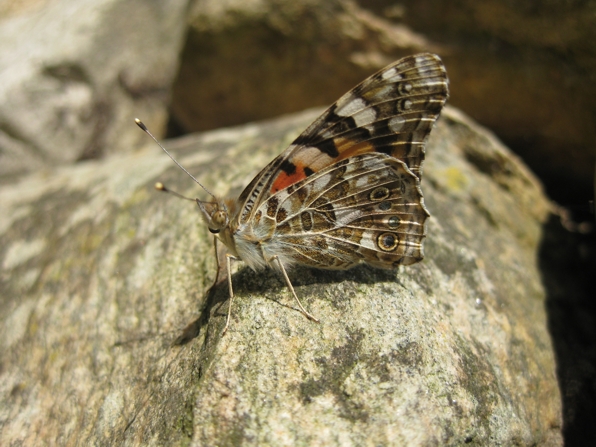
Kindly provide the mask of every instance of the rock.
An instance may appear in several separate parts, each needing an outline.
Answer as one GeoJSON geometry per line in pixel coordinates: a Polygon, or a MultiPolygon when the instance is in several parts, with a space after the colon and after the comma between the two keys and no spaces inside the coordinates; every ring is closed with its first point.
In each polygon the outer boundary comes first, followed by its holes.
{"type": "Polygon", "coordinates": [[[318,0],[271,0],[235,1],[205,0],[190,12],[188,38],[181,56],[180,70],[172,91],[171,120],[185,132],[217,128],[276,116],[330,103],[375,71],[404,56],[426,51],[436,52],[439,46],[403,25],[397,25],[373,14],[352,1],[340,0],[327,0],[323,8],[318,0]]]}
{"type": "Polygon", "coordinates": [[[178,0],[161,3],[118,1],[82,1],[54,0],[41,2],[8,2],[0,11],[3,19],[0,23],[0,124],[0,175],[4,178],[50,166],[71,163],[77,160],[99,158],[110,153],[120,153],[138,147],[142,136],[129,123],[139,110],[143,111],[144,118],[158,133],[166,124],[170,87],[175,75],[186,26],[184,19],[188,0],[178,0]]]}
{"type": "Polygon", "coordinates": [[[356,3],[350,0],[328,0],[323,8],[317,0],[267,0],[237,1],[203,0],[189,14],[190,27],[181,60],[180,72],[173,86],[171,117],[178,131],[195,131],[248,122],[330,103],[362,79],[397,58],[422,51],[438,52],[446,63],[451,81],[451,104],[460,108],[496,133],[526,161],[546,185],[550,196],[561,203],[579,208],[579,219],[586,220],[587,201],[593,198],[596,128],[594,124],[596,90],[593,75],[596,71],[594,8],[593,2],[551,1],[547,5],[496,0],[487,1],[409,1],[379,0],[356,3]]]}
{"type": "MultiPolygon", "coordinates": [[[[452,1],[415,0],[400,2],[403,22],[431,40],[441,42],[447,50],[440,54],[447,66],[452,84],[450,103],[460,108],[499,135],[532,169],[542,180],[550,197],[573,208],[585,220],[588,213],[586,202],[593,198],[596,128],[594,121],[596,110],[596,84],[593,79],[596,68],[596,29],[593,18],[596,13],[596,3],[580,1],[553,1],[542,3],[493,0],[482,2],[471,0],[452,1]]],[[[376,0],[366,4],[374,10],[370,12],[382,16],[393,11],[395,2],[391,0],[376,0]]]]}
{"type": "MultiPolygon", "coordinates": [[[[151,190],[157,179],[187,195],[205,195],[151,143],[141,151],[54,169],[50,175],[36,172],[0,189],[1,340],[0,359],[0,444],[255,445],[562,445],[561,400],[545,308],[546,293],[537,259],[543,229],[552,209],[538,182],[521,162],[489,133],[449,106],[430,137],[422,184],[430,214],[425,261],[396,271],[380,271],[364,266],[340,273],[298,268],[289,275],[306,308],[321,320],[320,325],[306,319],[297,309],[281,278],[271,271],[254,273],[238,263],[233,277],[236,294],[230,331],[221,338],[228,303],[225,282],[207,294],[216,269],[210,237],[194,206],[151,190]],[[198,334],[183,331],[188,323],[199,329],[198,334]],[[182,335],[184,344],[171,346],[182,335]]],[[[268,122],[214,131],[166,142],[184,166],[215,192],[238,191],[318,115],[310,111],[268,122]]]]}

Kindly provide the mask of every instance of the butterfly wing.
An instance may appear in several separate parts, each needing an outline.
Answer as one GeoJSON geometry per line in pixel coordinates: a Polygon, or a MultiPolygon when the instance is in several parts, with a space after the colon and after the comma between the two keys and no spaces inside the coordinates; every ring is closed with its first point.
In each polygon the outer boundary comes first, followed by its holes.
{"type": "Polygon", "coordinates": [[[256,214],[256,227],[265,234],[272,235],[262,244],[265,260],[277,255],[286,266],[299,264],[331,269],[346,269],[362,261],[384,269],[414,263],[423,259],[422,244],[425,233],[425,220],[429,215],[424,205],[418,179],[405,163],[385,154],[369,153],[345,159],[277,193],[259,207],[256,214]]]}
{"type": "Polygon", "coordinates": [[[236,218],[238,224],[244,224],[254,219],[256,210],[263,201],[267,200],[274,194],[340,161],[362,154],[374,152],[385,154],[402,161],[416,177],[420,178],[425,144],[432,127],[448,97],[448,82],[445,68],[438,56],[431,54],[420,54],[401,59],[368,78],[343,96],[316,120],[281,154],[259,173],[238,198],[240,206],[236,218]]]}

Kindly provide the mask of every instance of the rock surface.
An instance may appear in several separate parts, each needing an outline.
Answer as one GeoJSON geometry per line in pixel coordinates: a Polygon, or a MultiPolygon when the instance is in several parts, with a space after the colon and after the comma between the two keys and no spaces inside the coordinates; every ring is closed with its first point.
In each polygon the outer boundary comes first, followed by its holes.
{"type": "Polygon", "coordinates": [[[94,0],[53,0],[37,2],[1,2],[0,11],[0,176],[5,181],[19,173],[35,171],[48,166],[69,164],[78,160],[100,158],[106,154],[123,152],[139,146],[141,139],[135,129],[129,127],[129,120],[142,110],[144,119],[158,132],[165,127],[171,84],[176,73],[179,55],[186,27],[185,18],[188,0],[161,2],[94,0]]]}
{"type": "Polygon", "coordinates": [[[203,0],[190,12],[188,37],[182,54],[179,74],[173,86],[171,111],[173,121],[185,131],[194,131],[217,128],[295,112],[310,107],[330,104],[351,88],[371,74],[401,57],[425,51],[437,52],[439,45],[412,31],[407,26],[394,24],[347,0],[329,0],[322,4],[317,0],[260,0],[238,1],[203,0]]]}
{"type": "MultiPolygon", "coordinates": [[[[239,265],[233,277],[236,291],[230,331],[221,338],[227,307],[227,288],[223,284],[207,295],[216,268],[210,240],[194,206],[151,190],[156,179],[191,196],[198,190],[152,143],[141,151],[30,175],[1,188],[0,242],[0,342],[0,444],[173,445],[473,445],[562,446],[561,407],[553,348],[547,328],[546,296],[537,255],[551,207],[531,173],[489,133],[452,108],[446,108],[429,142],[422,184],[430,214],[424,262],[395,272],[362,267],[338,273],[298,268],[290,274],[299,296],[321,323],[313,323],[298,312],[281,279],[271,271],[255,273],[239,265]],[[200,331],[180,346],[171,346],[193,319],[200,331]]],[[[311,111],[269,122],[220,130],[167,142],[181,162],[214,192],[238,191],[317,116],[311,111]]]]}

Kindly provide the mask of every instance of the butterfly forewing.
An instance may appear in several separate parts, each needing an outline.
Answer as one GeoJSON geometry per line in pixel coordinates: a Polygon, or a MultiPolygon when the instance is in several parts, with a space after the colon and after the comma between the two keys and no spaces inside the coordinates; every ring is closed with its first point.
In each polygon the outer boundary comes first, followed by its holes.
{"type": "Polygon", "coordinates": [[[361,154],[376,152],[387,154],[404,162],[413,174],[420,178],[420,170],[424,157],[424,146],[430,132],[448,96],[448,83],[445,69],[439,57],[431,54],[421,54],[401,59],[368,78],[342,97],[316,120],[278,157],[269,164],[251,183],[241,195],[239,201],[244,204],[237,217],[238,223],[246,223],[253,219],[259,204],[274,194],[340,161],[361,154]]]}
{"type": "Polygon", "coordinates": [[[438,57],[430,54],[423,54],[403,59],[387,67],[363,82],[341,98],[292,143],[297,146],[289,157],[289,161],[301,162],[301,153],[311,147],[319,147],[322,153],[315,162],[310,163],[311,168],[317,167],[317,162],[325,162],[325,155],[333,154],[337,159],[349,158],[357,153],[374,151],[388,154],[405,162],[414,173],[418,174],[424,155],[424,143],[447,98],[448,88],[445,69],[438,57]]]}

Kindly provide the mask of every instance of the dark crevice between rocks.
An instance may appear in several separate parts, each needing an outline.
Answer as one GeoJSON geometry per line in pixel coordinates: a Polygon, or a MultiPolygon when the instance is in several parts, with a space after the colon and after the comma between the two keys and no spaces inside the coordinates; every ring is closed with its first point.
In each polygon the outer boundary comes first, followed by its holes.
{"type": "Polygon", "coordinates": [[[543,227],[543,235],[539,250],[539,264],[546,293],[546,306],[549,330],[551,335],[556,358],[557,374],[563,405],[563,434],[566,447],[596,445],[596,431],[594,427],[594,414],[596,414],[596,299],[596,234],[571,233],[562,226],[559,216],[551,215],[543,227]]]}

